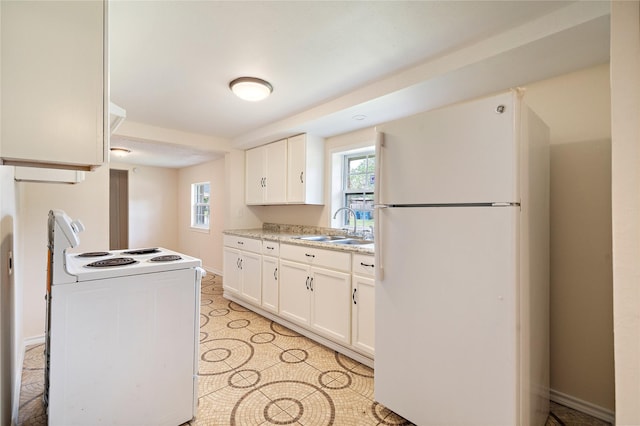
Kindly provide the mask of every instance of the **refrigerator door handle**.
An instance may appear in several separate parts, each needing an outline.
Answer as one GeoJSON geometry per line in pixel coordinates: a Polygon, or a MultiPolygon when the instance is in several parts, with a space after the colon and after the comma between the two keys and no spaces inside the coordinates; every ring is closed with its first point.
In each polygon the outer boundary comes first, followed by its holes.
{"type": "Polygon", "coordinates": [[[374,255],[374,273],[376,281],[384,281],[384,272],[382,251],[383,243],[384,245],[382,234],[382,221],[380,216],[387,206],[383,205],[374,205],[374,240],[375,244],[374,255]]]}
{"type": "Polygon", "coordinates": [[[383,147],[385,146],[384,141],[384,133],[376,130],[375,153],[376,159],[374,169],[374,205],[379,205],[381,198],[381,167],[383,160],[383,147]]]}
{"type": "Polygon", "coordinates": [[[380,214],[387,206],[380,204],[382,185],[382,177],[383,149],[385,145],[384,140],[384,133],[376,129],[376,136],[375,151],[376,159],[374,173],[374,240],[376,247],[374,252],[375,274],[376,281],[382,281],[384,278],[382,252],[383,243],[382,238],[380,214]]]}

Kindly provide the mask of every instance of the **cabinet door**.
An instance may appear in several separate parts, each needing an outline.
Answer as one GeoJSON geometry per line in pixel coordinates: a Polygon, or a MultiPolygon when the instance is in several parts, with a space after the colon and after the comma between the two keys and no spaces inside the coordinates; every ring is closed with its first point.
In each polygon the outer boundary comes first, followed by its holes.
{"type": "Polygon", "coordinates": [[[261,280],[262,276],[261,271],[261,257],[259,254],[242,251],[241,254],[241,259],[240,266],[242,278],[242,296],[250,302],[260,306],[261,302],[261,280]]]}
{"type": "Polygon", "coordinates": [[[350,344],[351,319],[350,274],[318,268],[311,268],[312,273],[311,290],[312,295],[311,320],[311,327],[317,332],[335,341],[346,344],[350,344]]]}
{"type": "Polygon", "coordinates": [[[305,326],[309,324],[310,312],[310,290],[309,286],[310,278],[309,270],[308,266],[294,262],[280,260],[280,289],[279,300],[280,314],[282,317],[305,326]]]}
{"type": "Polygon", "coordinates": [[[272,204],[278,203],[283,204],[287,201],[286,185],[287,173],[286,169],[287,163],[287,140],[283,140],[272,143],[265,146],[266,169],[265,194],[265,203],[272,204]]]}
{"type": "Polygon", "coordinates": [[[224,247],[223,252],[223,288],[228,291],[238,294],[241,290],[241,274],[240,266],[241,256],[239,250],[227,247],[224,247]]]}
{"type": "Polygon", "coordinates": [[[352,309],[352,335],[351,344],[358,350],[372,356],[374,355],[375,315],[375,290],[374,279],[360,276],[354,275],[352,281],[352,293],[351,297],[352,309]]]}
{"type": "Polygon", "coordinates": [[[305,182],[307,178],[305,171],[306,167],[305,135],[300,135],[288,139],[288,167],[287,190],[287,201],[290,203],[304,203],[305,199],[305,182]]]}
{"type": "Polygon", "coordinates": [[[278,277],[279,273],[278,268],[278,258],[267,256],[262,256],[262,307],[267,310],[278,314],[279,298],[278,277]]]}
{"type": "Polygon", "coordinates": [[[262,147],[251,149],[246,151],[245,156],[246,177],[245,188],[246,193],[245,200],[246,204],[260,204],[264,203],[264,188],[266,176],[264,166],[264,148],[262,147]]]}
{"type": "Polygon", "coordinates": [[[105,162],[105,141],[108,137],[105,110],[106,99],[105,45],[106,35],[104,1],[54,2],[21,2],[2,2],[2,82],[1,157],[9,164],[31,163],[50,164],[54,163],[81,170],[88,170],[105,162]]]}

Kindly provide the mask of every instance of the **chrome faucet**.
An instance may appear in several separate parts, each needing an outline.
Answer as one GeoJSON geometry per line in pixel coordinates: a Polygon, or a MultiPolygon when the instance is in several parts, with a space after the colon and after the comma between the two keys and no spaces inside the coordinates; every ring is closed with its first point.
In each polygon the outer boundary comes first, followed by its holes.
{"type": "Polygon", "coordinates": [[[336,210],[334,214],[333,219],[336,219],[339,212],[343,210],[346,210],[352,214],[353,214],[354,220],[354,225],[353,234],[357,236],[357,218],[356,213],[352,208],[346,207],[341,207],[336,210]]]}

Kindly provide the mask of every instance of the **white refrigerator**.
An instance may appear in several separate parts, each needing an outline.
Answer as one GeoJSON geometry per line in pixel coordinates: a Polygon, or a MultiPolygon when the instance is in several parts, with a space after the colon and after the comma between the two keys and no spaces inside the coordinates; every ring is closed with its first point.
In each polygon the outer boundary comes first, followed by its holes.
{"type": "Polygon", "coordinates": [[[548,306],[549,260],[548,248],[549,170],[548,128],[522,101],[522,91],[516,90],[423,113],[378,126],[376,192],[376,305],[375,400],[417,425],[544,425],[548,412],[549,367],[548,306]]]}

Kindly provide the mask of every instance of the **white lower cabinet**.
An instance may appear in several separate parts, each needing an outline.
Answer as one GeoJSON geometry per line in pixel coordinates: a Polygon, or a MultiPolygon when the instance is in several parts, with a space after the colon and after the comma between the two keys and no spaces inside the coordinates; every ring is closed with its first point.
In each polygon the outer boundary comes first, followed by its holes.
{"type": "Polygon", "coordinates": [[[349,345],[351,337],[351,317],[350,294],[351,290],[350,259],[351,255],[347,253],[296,246],[282,244],[281,248],[280,273],[280,315],[338,343],[349,345]],[[332,267],[340,270],[328,269],[332,267]]]}
{"type": "Polygon", "coordinates": [[[274,313],[278,313],[279,307],[279,262],[278,258],[269,256],[262,256],[262,306],[263,308],[274,313]]]}
{"type": "Polygon", "coordinates": [[[280,315],[284,318],[309,328],[313,331],[339,343],[350,344],[350,274],[344,272],[334,271],[285,260],[280,260],[281,271],[280,290],[280,315]]]}
{"type": "Polygon", "coordinates": [[[311,286],[311,326],[313,330],[337,342],[348,345],[350,343],[351,319],[350,298],[351,276],[347,273],[317,268],[310,268],[311,286]]]}
{"type": "Polygon", "coordinates": [[[352,281],[352,337],[351,344],[356,349],[372,356],[374,355],[375,317],[375,282],[373,278],[368,278],[356,275],[354,275],[352,281]]]}
{"type": "Polygon", "coordinates": [[[261,284],[262,276],[261,270],[262,260],[259,254],[247,252],[243,252],[240,264],[242,279],[241,296],[245,299],[257,305],[261,305],[261,300],[262,288],[261,284]]]}
{"type": "Polygon", "coordinates": [[[302,264],[281,259],[280,262],[280,295],[279,302],[280,316],[298,324],[308,326],[310,321],[310,312],[311,310],[309,280],[310,281],[308,265],[302,264]]]}
{"type": "Polygon", "coordinates": [[[351,345],[357,350],[373,357],[375,345],[374,341],[375,333],[375,291],[374,268],[374,260],[373,256],[354,254],[352,268],[353,273],[352,280],[352,292],[351,296],[352,310],[352,326],[351,345]]]}
{"type": "Polygon", "coordinates": [[[225,237],[224,241],[225,245],[223,250],[224,274],[223,286],[225,290],[229,291],[233,294],[260,306],[262,298],[262,274],[261,270],[262,262],[262,258],[260,254],[261,241],[247,238],[229,237],[225,237]],[[241,246],[244,250],[236,248],[241,246]]]}
{"type": "Polygon", "coordinates": [[[225,291],[228,291],[236,295],[240,294],[241,290],[241,276],[240,261],[241,257],[240,250],[227,247],[223,247],[223,268],[224,272],[223,287],[225,291]]]}
{"type": "Polygon", "coordinates": [[[289,244],[281,244],[276,241],[263,241],[240,237],[225,236],[224,259],[224,290],[228,295],[241,299],[353,351],[370,358],[374,357],[375,311],[374,258],[370,255],[289,244]]]}

